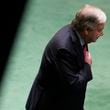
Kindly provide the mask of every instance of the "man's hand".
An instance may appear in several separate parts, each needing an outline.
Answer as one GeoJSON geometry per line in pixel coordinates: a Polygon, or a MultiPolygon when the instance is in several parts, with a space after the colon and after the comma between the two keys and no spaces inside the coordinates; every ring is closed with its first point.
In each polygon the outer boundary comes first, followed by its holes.
{"type": "Polygon", "coordinates": [[[86,51],[85,54],[85,62],[89,64],[90,65],[92,65],[92,58],[90,52],[86,51]]]}

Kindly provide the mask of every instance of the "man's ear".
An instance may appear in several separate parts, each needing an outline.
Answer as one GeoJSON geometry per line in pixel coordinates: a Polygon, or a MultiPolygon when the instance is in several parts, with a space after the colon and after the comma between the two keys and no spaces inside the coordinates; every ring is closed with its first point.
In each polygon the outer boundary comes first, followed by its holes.
{"type": "Polygon", "coordinates": [[[88,34],[89,29],[86,27],[85,26],[84,31],[85,35],[89,35],[88,34]]]}

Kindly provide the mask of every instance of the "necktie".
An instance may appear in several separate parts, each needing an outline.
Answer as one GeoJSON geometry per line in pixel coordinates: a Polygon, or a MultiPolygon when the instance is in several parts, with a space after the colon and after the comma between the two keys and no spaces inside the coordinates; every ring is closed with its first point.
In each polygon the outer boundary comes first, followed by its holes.
{"type": "Polygon", "coordinates": [[[85,44],[83,45],[83,49],[84,57],[85,57],[87,50],[88,52],[88,48],[87,44],[85,44]]]}

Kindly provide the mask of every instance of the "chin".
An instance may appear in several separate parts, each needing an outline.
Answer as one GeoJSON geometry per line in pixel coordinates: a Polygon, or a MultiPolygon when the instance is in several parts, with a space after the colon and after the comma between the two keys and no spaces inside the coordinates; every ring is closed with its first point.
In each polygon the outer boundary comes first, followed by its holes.
{"type": "Polygon", "coordinates": [[[93,41],[89,41],[88,43],[95,43],[97,41],[95,40],[91,40],[93,41]]]}
{"type": "Polygon", "coordinates": [[[97,41],[95,40],[92,42],[95,43],[97,41]]]}

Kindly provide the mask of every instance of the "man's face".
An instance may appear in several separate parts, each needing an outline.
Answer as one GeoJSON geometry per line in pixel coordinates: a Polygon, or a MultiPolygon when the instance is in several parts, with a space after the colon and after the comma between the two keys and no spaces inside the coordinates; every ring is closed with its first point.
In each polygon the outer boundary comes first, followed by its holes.
{"type": "Polygon", "coordinates": [[[86,41],[87,43],[96,42],[96,41],[99,37],[103,35],[103,31],[105,23],[104,25],[104,23],[102,24],[95,25],[97,26],[92,30],[87,30],[88,32],[87,31],[86,41]]]}

